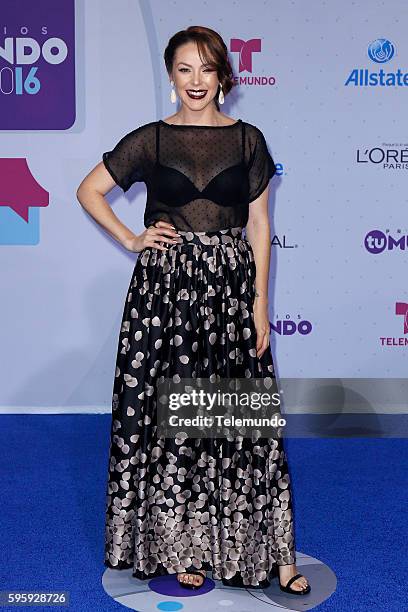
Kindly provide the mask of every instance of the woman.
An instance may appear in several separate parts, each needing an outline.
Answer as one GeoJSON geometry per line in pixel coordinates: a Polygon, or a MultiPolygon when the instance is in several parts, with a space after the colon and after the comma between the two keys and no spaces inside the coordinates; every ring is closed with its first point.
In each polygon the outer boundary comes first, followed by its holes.
{"type": "Polygon", "coordinates": [[[279,573],[280,587],[290,593],[304,594],[311,590],[306,578],[298,573],[295,563],[294,532],[289,473],[282,438],[263,438],[255,444],[250,440],[171,439],[157,436],[155,385],[166,378],[225,377],[275,377],[269,341],[268,286],[270,235],[267,204],[269,179],[277,171],[261,131],[250,123],[228,117],[218,109],[234,83],[226,47],[220,36],[209,28],[193,26],[172,36],[163,55],[171,84],[171,101],[180,100],[180,109],[170,117],[138,127],[122,138],[82,182],[77,197],[86,210],[128,250],[140,253],[130,282],[119,338],[113,394],[109,477],[107,497],[105,566],[118,569],[133,567],[133,576],[143,579],[175,572],[180,583],[189,588],[200,588],[208,569],[227,586],[267,588],[273,572],[279,573]],[[136,180],[147,184],[147,201],[144,216],[146,230],[137,236],[119,221],[103,197],[116,183],[126,192],[136,180]],[[241,235],[245,226],[248,239],[241,235]]]}

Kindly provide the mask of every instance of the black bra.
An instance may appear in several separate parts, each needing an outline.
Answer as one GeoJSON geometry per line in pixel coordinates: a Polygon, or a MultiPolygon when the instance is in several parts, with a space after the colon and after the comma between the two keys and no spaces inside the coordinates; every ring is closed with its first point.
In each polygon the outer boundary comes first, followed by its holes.
{"type": "Polygon", "coordinates": [[[161,164],[159,160],[159,135],[160,125],[157,121],[156,132],[156,161],[152,173],[152,186],[156,198],[163,203],[171,207],[183,206],[196,199],[204,199],[212,201],[221,206],[230,206],[247,203],[249,198],[249,182],[244,157],[244,127],[242,123],[242,161],[223,170],[209,181],[203,190],[199,190],[189,177],[175,168],[161,164]]]}

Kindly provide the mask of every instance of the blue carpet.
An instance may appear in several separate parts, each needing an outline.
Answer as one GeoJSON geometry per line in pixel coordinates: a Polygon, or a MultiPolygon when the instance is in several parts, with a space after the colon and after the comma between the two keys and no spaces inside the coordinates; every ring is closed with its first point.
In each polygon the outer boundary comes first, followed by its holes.
{"type": "MultiPolygon", "coordinates": [[[[50,591],[65,590],[70,592],[70,606],[65,609],[77,612],[125,610],[105,593],[102,586],[105,491],[108,461],[110,415],[0,415],[1,435],[1,475],[2,497],[0,577],[1,590],[50,591]]],[[[407,444],[405,439],[287,439],[286,443],[294,492],[297,550],[317,558],[329,565],[338,577],[338,588],[335,594],[315,610],[335,612],[402,612],[408,609],[405,581],[407,564],[406,527],[403,511],[407,506],[407,444]]],[[[36,606],[30,610],[49,610],[53,608],[36,606]]]]}

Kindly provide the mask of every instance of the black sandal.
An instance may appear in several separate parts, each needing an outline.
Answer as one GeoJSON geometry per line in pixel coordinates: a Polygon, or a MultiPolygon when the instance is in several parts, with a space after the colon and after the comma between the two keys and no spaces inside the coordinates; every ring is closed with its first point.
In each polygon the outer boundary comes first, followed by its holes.
{"type": "Polygon", "coordinates": [[[178,571],[177,576],[183,574],[189,574],[198,575],[202,577],[203,581],[200,585],[196,585],[192,583],[188,583],[186,582],[180,581],[177,579],[180,585],[186,588],[193,589],[198,589],[202,587],[205,581],[206,577],[201,571],[195,570],[189,570],[191,571],[183,572],[179,572],[178,571]]]}
{"type": "Polygon", "coordinates": [[[300,574],[302,573],[297,573],[292,577],[288,580],[287,584],[284,586],[281,585],[279,579],[280,589],[283,591],[291,594],[302,595],[309,593],[311,590],[311,588],[309,584],[305,587],[303,589],[299,590],[292,589],[290,585],[296,580],[304,575],[300,574]]]}

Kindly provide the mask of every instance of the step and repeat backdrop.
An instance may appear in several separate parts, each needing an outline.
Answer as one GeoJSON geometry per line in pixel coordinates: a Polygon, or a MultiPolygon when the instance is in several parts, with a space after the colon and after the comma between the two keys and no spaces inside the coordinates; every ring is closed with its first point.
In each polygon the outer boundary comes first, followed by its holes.
{"type": "MultiPolygon", "coordinates": [[[[271,342],[278,377],[302,379],[327,378],[338,380],[405,378],[408,364],[408,291],[406,285],[408,237],[407,194],[408,149],[407,114],[408,65],[407,6],[405,0],[360,2],[328,0],[190,2],[186,1],[75,0],[2,0],[0,16],[0,179],[1,335],[0,404],[2,411],[109,411],[121,314],[137,254],[126,252],[95,223],[76,201],[76,190],[83,178],[126,133],[147,122],[166,117],[175,111],[162,55],[170,35],[193,24],[217,29],[227,44],[234,70],[235,86],[221,110],[258,126],[263,132],[278,169],[270,184],[271,252],[270,297],[271,342]]],[[[137,234],[144,230],[145,185],[137,183],[125,195],[117,186],[106,196],[117,216],[137,234]]]]}

